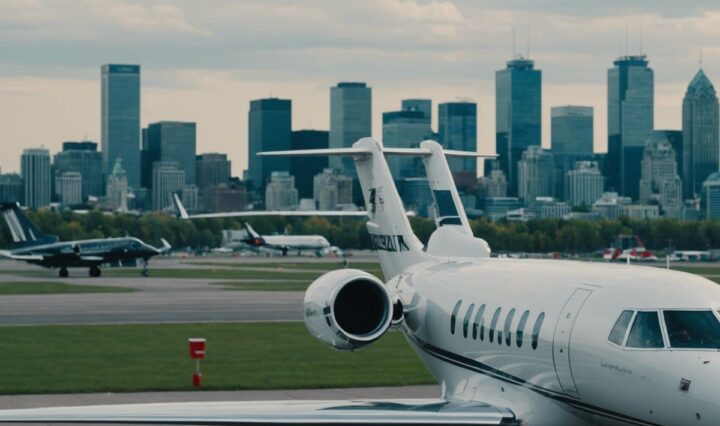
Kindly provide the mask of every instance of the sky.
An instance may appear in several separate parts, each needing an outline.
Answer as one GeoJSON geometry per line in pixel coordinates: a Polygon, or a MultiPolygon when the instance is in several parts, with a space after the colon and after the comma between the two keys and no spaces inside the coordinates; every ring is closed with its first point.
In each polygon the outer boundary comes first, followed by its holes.
{"type": "Polygon", "coordinates": [[[646,53],[655,74],[655,129],[680,129],[682,96],[700,64],[713,82],[720,79],[720,2],[713,0],[606,0],[599,2],[564,0],[357,0],[268,0],[144,1],[120,0],[0,0],[0,169],[4,172],[19,171],[19,156],[24,148],[44,146],[54,154],[65,140],[100,139],[100,65],[107,63],[129,63],[142,65],[141,125],[163,120],[196,121],[198,152],[227,152],[233,162],[233,174],[240,175],[247,166],[247,115],[250,100],[270,96],[293,99],[293,129],[329,129],[329,88],[340,81],[366,81],[373,89],[373,137],[382,138],[381,113],[398,109],[403,98],[429,98],[433,100],[433,126],[437,128],[437,103],[456,100],[472,100],[478,102],[478,151],[494,154],[494,73],[516,54],[530,57],[543,72],[543,146],[550,145],[550,106],[573,104],[595,107],[595,149],[606,151],[606,73],[615,58],[624,54],[646,53]]]}

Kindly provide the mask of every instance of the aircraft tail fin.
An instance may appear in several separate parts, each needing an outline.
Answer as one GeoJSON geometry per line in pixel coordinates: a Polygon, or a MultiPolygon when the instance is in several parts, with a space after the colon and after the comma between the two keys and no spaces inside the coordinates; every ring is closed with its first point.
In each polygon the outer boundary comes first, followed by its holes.
{"type": "MultiPolygon", "coordinates": [[[[378,252],[382,268],[386,278],[391,278],[412,265],[425,261],[429,257],[423,251],[423,245],[413,232],[404,207],[394,183],[380,143],[371,138],[362,138],[350,148],[289,151],[260,153],[261,156],[289,155],[316,156],[338,155],[351,156],[355,164],[366,207],[368,218],[367,227],[374,247],[378,252]]],[[[416,150],[410,150],[399,155],[423,155],[416,150]]]]}
{"type": "Polygon", "coordinates": [[[0,206],[0,210],[4,220],[8,227],[13,240],[13,247],[24,247],[36,245],[53,243],[58,241],[58,236],[50,235],[44,233],[33,223],[29,219],[17,203],[5,203],[0,206]]]}
{"type": "Polygon", "coordinates": [[[179,194],[175,191],[172,195],[172,200],[175,211],[178,218],[184,219],[188,219],[189,217],[188,213],[181,201],[179,194]]]}
{"type": "Polygon", "coordinates": [[[261,238],[260,234],[255,231],[249,223],[245,222],[243,222],[243,227],[248,234],[248,237],[251,238],[256,239],[261,238]]]}

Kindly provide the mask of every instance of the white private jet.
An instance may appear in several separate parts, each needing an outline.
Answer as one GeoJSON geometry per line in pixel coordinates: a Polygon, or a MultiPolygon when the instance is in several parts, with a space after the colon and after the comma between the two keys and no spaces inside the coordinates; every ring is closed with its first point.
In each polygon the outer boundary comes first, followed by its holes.
{"type": "Polygon", "coordinates": [[[438,227],[424,247],[412,232],[379,143],[366,137],[347,149],[270,153],[264,155],[351,155],[356,165],[369,216],[367,227],[376,246],[387,283],[361,270],[344,269],[327,273],[312,283],[305,296],[304,317],[309,333],[336,350],[356,351],[373,343],[391,328],[398,328],[443,388],[438,400],[408,401],[364,401],[161,404],[0,411],[2,421],[60,421],[271,424],[439,424],[486,425],[717,425],[720,418],[720,315],[720,290],[714,282],[691,274],[648,267],[564,261],[490,258],[486,242],[473,236],[440,145],[430,140],[405,155],[422,155],[438,211],[438,227]]]}
{"type": "Polygon", "coordinates": [[[248,223],[243,223],[244,232],[244,236],[240,241],[241,244],[254,250],[267,249],[282,253],[283,256],[287,256],[289,252],[297,252],[299,256],[303,252],[311,252],[318,256],[323,255],[331,246],[327,239],[320,235],[261,235],[254,230],[248,223]]]}

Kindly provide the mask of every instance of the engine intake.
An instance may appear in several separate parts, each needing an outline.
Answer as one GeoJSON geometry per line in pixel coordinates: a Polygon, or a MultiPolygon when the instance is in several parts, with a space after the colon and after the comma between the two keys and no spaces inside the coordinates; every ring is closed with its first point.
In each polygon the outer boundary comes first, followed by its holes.
{"type": "Polygon", "coordinates": [[[312,283],[306,293],[304,301],[304,322],[310,333],[319,340],[338,350],[358,350],[380,338],[390,326],[393,318],[393,307],[391,299],[382,281],[370,274],[359,270],[345,269],[326,273],[312,283]]]}

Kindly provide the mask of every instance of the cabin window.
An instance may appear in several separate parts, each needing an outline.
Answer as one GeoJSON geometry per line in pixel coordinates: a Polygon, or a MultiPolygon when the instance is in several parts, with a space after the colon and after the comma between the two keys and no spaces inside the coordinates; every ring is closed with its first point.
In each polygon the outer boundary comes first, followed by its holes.
{"type": "Polygon", "coordinates": [[[450,321],[450,328],[451,334],[454,334],[455,332],[456,318],[462,303],[462,300],[459,300],[453,309],[450,321]]]}
{"type": "Polygon", "coordinates": [[[479,308],[475,317],[472,334],[474,340],[476,340],[478,336],[478,327],[480,324],[480,340],[484,340],[484,319],[485,303],[479,307],[479,308]]]}
{"type": "Polygon", "coordinates": [[[521,317],[518,326],[516,336],[516,343],[518,348],[522,347],[523,339],[524,329],[526,325],[530,312],[529,310],[526,310],[521,317]]]}
{"type": "Polygon", "coordinates": [[[644,348],[648,349],[657,348],[663,348],[664,344],[657,311],[652,311],[646,312],[638,311],[635,318],[625,347],[634,348],[644,348]]]}
{"type": "Polygon", "coordinates": [[[493,315],[489,330],[488,331],[488,335],[489,341],[491,344],[494,340],[495,331],[498,320],[501,313],[501,309],[502,308],[498,307],[493,315]]]}
{"type": "Polygon", "coordinates": [[[514,317],[515,312],[514,308],[509,311],[509,312],[504,325],[505,342],[507,346],[511,346],[511,339],[512,335],[511,330],[512,321],[514,317]]]}
{"type": "Polygon", "coordinates": [[[475,305],[474,303],[469,306],[469,307],[465,315],[463,323],[463,337],[467,339],[470,319],[474,310],[475,305]]]}
{"type": "Polygon", "coordinates": [[[633,311],[629,310],[624,310],[621,314],[615,323],[609,335],[608,340],[613,343],[622,346],[626,333],[629,324],[632,318],[633,311]]]}
{"type": "Polygon", "coordinates": [[[532,340],[531,345],[533,350],[537,349],[539,338],[539,334],[545,317],[545,313],[543,311],[538,317],[535,322],[532,333],[532,340]]]}
{"type": "Polygon", "coordinates": [[[668,334],[670,347],[675,348],[681,348],[720,349],[720,323],[712,311],[687,311],[665,310],[663,314],[668,334]]]}

